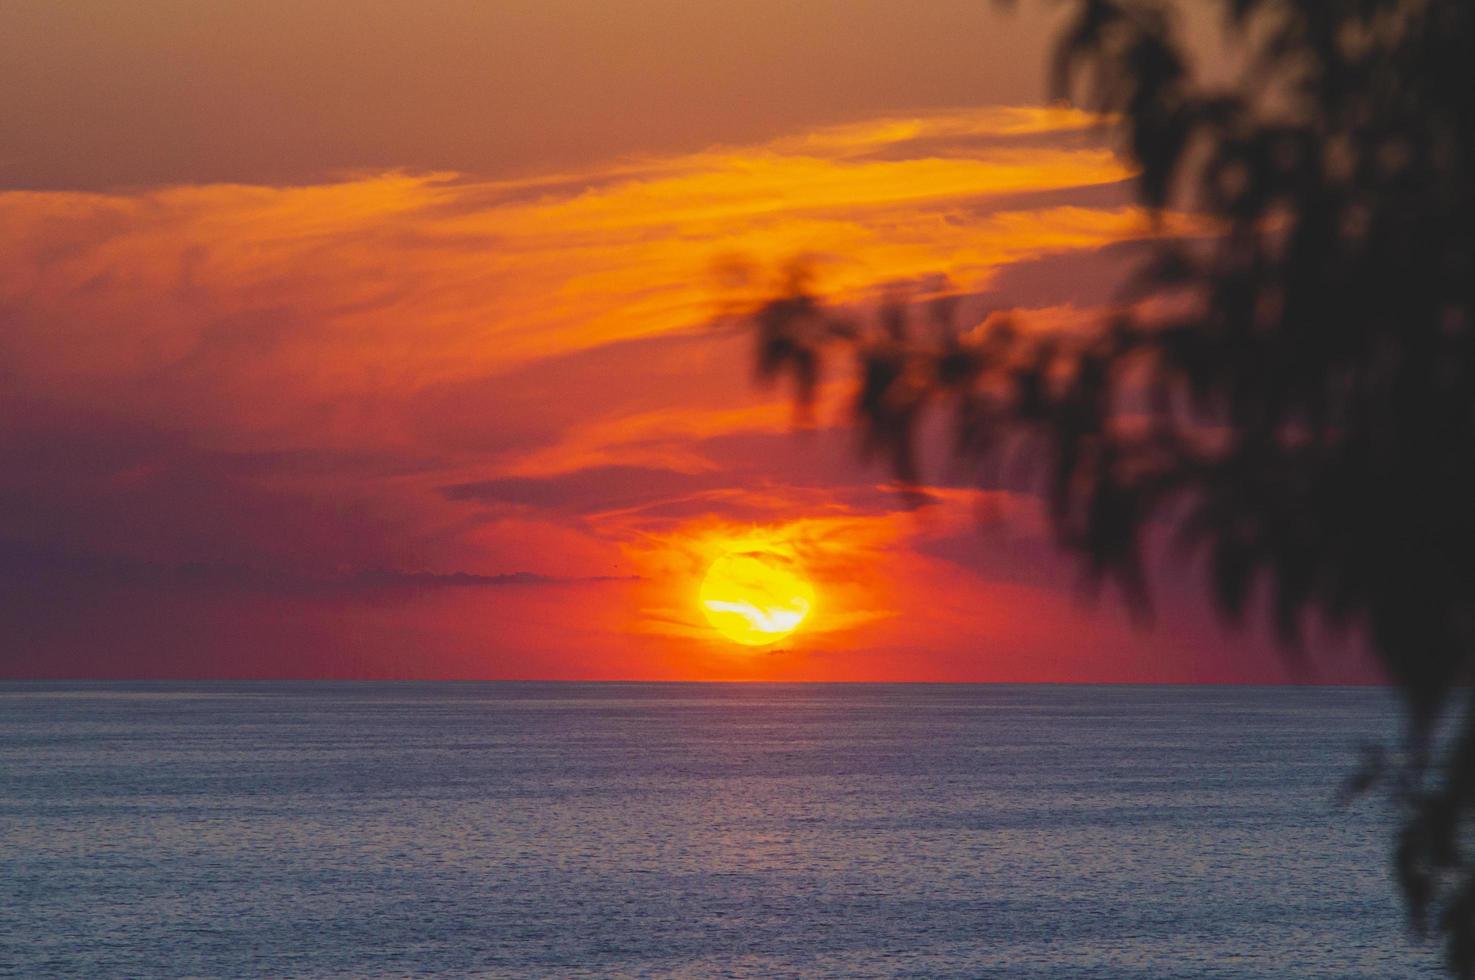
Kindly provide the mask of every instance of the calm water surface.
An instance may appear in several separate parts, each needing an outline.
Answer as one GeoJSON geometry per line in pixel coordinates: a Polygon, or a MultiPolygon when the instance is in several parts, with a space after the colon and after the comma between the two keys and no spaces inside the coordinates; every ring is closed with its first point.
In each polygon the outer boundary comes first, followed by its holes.
{"type": "Polygon", "coordinates": [[[1396,706],[1383,691],[1341,689],[577,684],[12,684],[0,685],[0,975],[41,976],[934,976],[1018,978],[1436,977],[1433,954],[1409,942],[1389,872],[1387,816],[1373,800],[1345,809],[1332,802],[1361,745],[1397,736],[1396,706]]]}

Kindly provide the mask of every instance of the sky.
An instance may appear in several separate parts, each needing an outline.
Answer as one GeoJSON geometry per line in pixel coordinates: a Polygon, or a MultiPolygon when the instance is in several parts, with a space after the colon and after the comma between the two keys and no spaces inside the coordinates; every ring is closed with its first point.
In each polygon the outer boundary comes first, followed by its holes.
{"type": "Polygon", "coordinates": [[[1180,682],[1372,681],[1367,656],[1347,644],[1289,663],[1257,629],[1228,633],[1197,594],[1193,566],[1163,570],[1152,623],[1133,622],[1109,591],[1093,602],[1075,566],[1056,552],[1036,498],[1024,488],[975,487],[933,457],[928,505],[911,509],[881,467],[859,458],[841,371],[826,380],[815,418],[801,425],[787,391],[756,386],[742,310],[796,257],[811,263],[823,293],[862,312],[897,281],[949,289],[975,321],[1010,310],[1033,330],[1090,325],[1153,228],[1132,204],[1128,171],[1089,114],[1044,100],[1054,6],[1027,3],[1011,14],[978,0],[760,0],[743,4],[656,0],[199,2],[195,0],[14,0],[0,15],[0,676],[18,677],[278,677],[1180,682]],[[705,571],[724,554],[781,553],[813,584],[815,608],[796,633],[766,648],[737,645],[711,629],[696,599],[705,571]]]}

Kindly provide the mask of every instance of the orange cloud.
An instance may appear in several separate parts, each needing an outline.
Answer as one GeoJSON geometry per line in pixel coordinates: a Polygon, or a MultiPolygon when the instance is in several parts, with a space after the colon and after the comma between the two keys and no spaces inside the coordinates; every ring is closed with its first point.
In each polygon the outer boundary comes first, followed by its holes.
{"type": "MultiPolygon", "coordinates": [[[[973,528],[977,495],[939,488],[920,516],[852,465],[850,441],[829,423],[843,412],[843,387],[824,388],[819,423],[802,447],[788,437],[792,410],[783,392],[750,395],[745,338],[709,327],[720,308],[715,264],[733,254],[773,262],[818,255],[822,289],[845,301],[873,297],[886,281],[944,276],[954,290],[981,292],[1032,260],[1090,255],[1105,245],[1154,233],[1141,214],[1101,192],[1129,175],[1085,134],[1097,121],[1085,113],[1041,108],[997,108],[865,122],[679,156],[627,160],[586,172],[498,182],[451,174],[385,174],[305,187],[216,185],[106,194],[0,193],[0,369],[6,381],[0,448],[27,463],[0,474],[0,538],[43,539],[55,576],[86,568],[87,588],[102,589],[118,569],[204,562],[266,580],[401,583],[370,618],[313,621],[311,644],[331,632],[347,658],[380,622],[443,642],[464,675],[481,655],[500,676],[903,676],[908,668],[846,659],[862,635],[884,649],[944,649],[964,626],[983,580],[924,550],[973,528]],[[718,552],[757,545],[786,549],[804,564],[819,593],[814,617],[781,653],[744,661],[715,639],[694,602],[695,582],[718,552]],[[513,588],[448,590],[416,599],[420,573],[517,583],[513,588]]],[[[280,589],[252,600],[256,624],[291,622],[314,597],[280,589]]],[[[219,592],[191,620],[205,636],[231,617],[219,592]]],[[[1053,299],[1040,320],[1067,325],[1089,314],[1053,299]]],[[[996,597],[978,629],[1004,630],[996,597]]],[[[392,666],[395,644],[374,640],[392,666]]],[[[1025,603],[1032,585],[1009,584],[1025,603]]],[[[334,616],[354,601],[336,594],[334,616]]]]}
{"type": "MultiPolygon", "coordinates": [[[[761,145],[638,161],[552,180],[487,182],[443,174],[378,176],[311,187],[208,186],[168,188],[129,194],[13,193],[0,195],[0,302],[19,314],[6,348],[13,370],[38,386],[75,391],[163,375],[175,389],[204,384],[225,394],[206,407],[221,429],[279,430],[305,421],[322,433],[324,407],[440,381],[500,372],[551,354],[691,328],[713,314],[711,264],[730,253],[776,258],[802,253],[844,256],[827,267],[827,287],[843,294],[865,290],[881,279],[944,272],[964,288],[977,288],[1004,263],[1062,250],[1094,247],[1145,231],[1141,216],[1129,208],[998,207],[1008,196],[1110,183],[1128,175],[1106,149],[1003,143],[959,157],[906,154],[915,141],[940,135],[1046,135],[1079,130],[1090,118],[1065,110],[993,109],[829,129],[761,145]]],[[[114,393],[128,403],[168,402],[152,391],[114,393]]],[[[344,431],[362,427],[362,417],[344,417],[334,423],[344,431]]]]}

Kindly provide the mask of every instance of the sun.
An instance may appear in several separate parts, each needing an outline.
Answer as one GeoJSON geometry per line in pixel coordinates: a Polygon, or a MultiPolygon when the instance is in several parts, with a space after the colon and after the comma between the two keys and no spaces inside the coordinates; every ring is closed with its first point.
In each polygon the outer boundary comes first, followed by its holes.
{"type": "Polygon", "coordinates": [[[758,646],[774,643],[793,633],[810,613],[814,604],[814,590],[802,575],[793,560],[777,552],[760,550],[725,553],[710,566],[700,590],[701,607],[712,626],[729,639],[747,645],[758,646]]]}

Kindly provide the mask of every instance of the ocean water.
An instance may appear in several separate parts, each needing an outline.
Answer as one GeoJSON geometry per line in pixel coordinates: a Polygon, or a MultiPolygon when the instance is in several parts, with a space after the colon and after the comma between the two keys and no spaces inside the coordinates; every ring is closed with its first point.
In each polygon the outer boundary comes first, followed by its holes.
{"type": "Polygon", "coordinates": [[[1398,712],[1388,693],[1370,689],[568,684],[97,684],[0,684],[0,974],[28,977],[775,976],[1071,978],[1437,977],[1436,952],[1409,940],[1390,870],[1390,819],[1375,799],[1344,808],[1333,801],[1362,744],[1396,739],[1398,712]]]}

